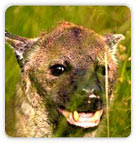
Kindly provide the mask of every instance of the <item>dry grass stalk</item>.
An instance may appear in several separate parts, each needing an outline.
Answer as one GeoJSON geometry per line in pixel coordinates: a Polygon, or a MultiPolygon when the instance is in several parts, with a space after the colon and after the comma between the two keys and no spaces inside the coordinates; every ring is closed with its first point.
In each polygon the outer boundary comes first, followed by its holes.
{"type": "Polygon", "coordinates": [[[105,53],[105,69],[106,73],[105,78],[105,88],[106,102],[106,110],[108,111],[106,111],[107,125],[107,137],[109,137],[109,105],[108,92],[108,60],[107,53],[105,53]]]}

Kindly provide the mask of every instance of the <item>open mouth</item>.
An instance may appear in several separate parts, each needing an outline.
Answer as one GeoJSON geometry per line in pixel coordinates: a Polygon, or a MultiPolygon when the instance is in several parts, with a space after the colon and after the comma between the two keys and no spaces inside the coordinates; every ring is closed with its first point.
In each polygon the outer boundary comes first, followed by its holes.
{"type": "Polygon", "coordinates": [[[89,128],[94,127],[99,125],[103,112],[103,109],[99,110],[98,109],[97,111],[93,113],[89,112],[91,113],[87,112],[89,113],[74,111],[75,112],[70,112],[63,109],[58,108],[60,109],[59,110],[65,117],[70,124],[81,127],[85,128],[89,128]]]}

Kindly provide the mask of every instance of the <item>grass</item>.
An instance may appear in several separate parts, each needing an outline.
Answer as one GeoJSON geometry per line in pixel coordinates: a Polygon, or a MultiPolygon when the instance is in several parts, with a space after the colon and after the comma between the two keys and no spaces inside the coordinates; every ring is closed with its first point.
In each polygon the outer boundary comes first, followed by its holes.
{"type": "MultiPolygon", "coordinates": [[[[119,33],[123,34],[126,38],[120,45],[117,52],[118,64],[119,65],[118,70],[118,78],[115,87],[113,101],[110,106],[109,119],[109,137],[127,137],[131,132],[131,16],[130,11],[127,7],[115,6],[87,6],[89,7],[81,6],[64,6],[66,7],[58,6],[52,6],[54,7],[48,6],[49,7],[43,6],[14,6],[8,8],[5,14],[5,26],[7,30],[14,34],[23,36],[28,37],[34,37],[38,36],[41,32],[45,31],[49,32],[56,26],[58,22],[64,20],[75,23],[94,30],[95,31],[100,34],[113,33],[119,33]]],[[[5,76],[6,106],[6,118],[8,121],[9,106],[10,100],[14,96],[17,82],[20,76],[20,70],[18,66],[13,52],[8,45],[6,45],[5,52],[5,76]]],[[[97,136],[105,137],[107,134],[106,118],[105,117],[100,126],[101,130],[97,133],[97,136]]]]}
{"type": "Polygon", "coordinates": [[[105,78],[105,89],[106,103],[106,110],[107,112],[106,111],[107,125],[107,137],[109,137],[109,102],[108,89],[108,62],[107,53],[105,53],[105,69],[106,73],[105,78]]]}

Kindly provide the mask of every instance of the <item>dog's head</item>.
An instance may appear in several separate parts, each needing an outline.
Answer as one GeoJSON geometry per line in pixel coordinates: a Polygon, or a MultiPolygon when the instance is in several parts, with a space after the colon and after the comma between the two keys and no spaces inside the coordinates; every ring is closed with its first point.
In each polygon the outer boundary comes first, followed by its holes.
{"type": "Polygon", "coordinates": [[[124,37],[120,34],[111,34],[103,36],[97,34],[93,31],[67,22],[63,22],[53,31],[47,34],[43,34],[39,37],[34,39],[30,39],[24,38],[17,36],[13,36],[6,32],[6,41],[10,43],[15,50],[16,56],[22,70],[23,76],[28,76],[33,85],[37,90],[38,96],[43,96],[45,100],[45,106],[49,113],[49,118],[52,123],[56,123],[61,116],[65,117],[68,122],[73,125],[85,128],[89,128],[98,126],[104,111],[105,101],[105,52],[108,60],[108,95],[110,96],[112,92],[115,79],[116,79],[117,67],[115,56],[115,50],[117,45],[124,37]]]}

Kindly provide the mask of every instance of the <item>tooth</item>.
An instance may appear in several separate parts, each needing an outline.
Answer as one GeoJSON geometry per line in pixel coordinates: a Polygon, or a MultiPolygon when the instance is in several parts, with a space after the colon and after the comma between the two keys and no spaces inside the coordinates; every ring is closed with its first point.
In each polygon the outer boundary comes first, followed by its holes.
{"type": "Polygon", "coordinates": [[[98,120],[99,120],[101,113],[101,111],[97,111],[92,118],[93,121],[98,120]]]}
{"type": "Polygon", "coordinates": [[[78,121],[79,119],[79,115],[77,111],[74,111],[73,116],[75,121],[78,121]]]}

